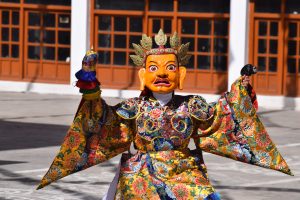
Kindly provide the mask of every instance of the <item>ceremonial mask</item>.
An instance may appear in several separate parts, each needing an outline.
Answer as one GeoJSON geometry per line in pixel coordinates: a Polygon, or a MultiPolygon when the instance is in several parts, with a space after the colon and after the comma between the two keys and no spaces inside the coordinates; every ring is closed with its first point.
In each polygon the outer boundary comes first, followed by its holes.
{"type": "Polygon", "coordinates": [[[168,93],[173,92],[176,88],[183,89],[183,82],[185,78],[186,74],[186,69],[183,65],[187,64],[191,56],[187,54],[189,43],[185,44],[180,44],[180,40],[176,32],[170,37],[170,44],[171,48],[165,48],[165,44],[167,43],[167,37],[161,29],[156,36],[155,34],[155,42],[158,46],[158,48],[152,48],[152,38],[148,37],[144,34],[141,41],[141,45],[133,44],[135,51],[136,55],[132,55],[130,56],[133,61],[135,65],[144,67],[139,70],[140,90],[144,90],[146,87],[153,92],[164,93],[168,93]]]}
{"type": "Polygon", "coordinates": [[[145,86],[153,92],[164,93],[169,93],[174,91],[178,87],[182,90],[183,83],[185,76],[186,72],[186,68],[181,66],[179,68],[176,55],[172,54],[163,54],[159,55],[151,55],[147,56],[146,62],[145,64],[145,68],[140,69],[139,74],[141,85],[141,90],[144,90],[145,86]]]}

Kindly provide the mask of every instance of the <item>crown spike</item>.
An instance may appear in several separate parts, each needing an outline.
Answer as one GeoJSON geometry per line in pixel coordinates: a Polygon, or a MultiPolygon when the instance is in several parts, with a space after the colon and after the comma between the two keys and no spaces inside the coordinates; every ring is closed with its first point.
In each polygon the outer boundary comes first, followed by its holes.
{"type": "Polygon", "coordinates": [[[180,39],[178,36],[177,32],[174,32],[169,39],[171,48],[166,48],[165,46],[168,40],[167,36],[163,31],[161,28],[158,33],[154,36],[154,39],[155,43],[160,47],[158,48],[152,48],[152,38],[150,37],[145,34],[142,35],[142,39],[140,41],[140,45],[134,43],[132,44],[135,51],[135,55],[130,55],[130,57],[136,66],[144,66],[145,64],[145,60],[148,55],[170,54],[174,54],[177,55],[178,61],[180,65],[188,64],[187,63],[191,56],[189,55],[188,54],[189,43],[183,44],[182,45],[180,39]]]}
{"type": "Polygon", "coordinates": [[[160,29],[158,33],[158,34],[155,35],[155,41],[158,46],[164,46],[167,42],[167,37],[165,33],[164,33],[162,29],[160,29]]]}
{"type": "Polygon", "coordinates": [[[180,38],[178,36],[177,32],[173,32],[175,33],[170,37],[170,46],[173,48],[178,48],[180,45],[180,38]]]}
{"type": "Polygon", "coordinates": [[[152,38],[147,36],[148,35],[144,34],[142,36],[142,40],[140,42],[142,47],[147,50],[151,50],[152,46],[152,38]]]}

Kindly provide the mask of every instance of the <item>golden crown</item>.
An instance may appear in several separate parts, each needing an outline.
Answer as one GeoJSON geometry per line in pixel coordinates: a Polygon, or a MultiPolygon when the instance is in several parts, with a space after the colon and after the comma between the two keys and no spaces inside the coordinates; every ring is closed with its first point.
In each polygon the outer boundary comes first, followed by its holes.
{"type": "Polygon", "coordinates": [[[174,54],[177,55],[177,60],[178,58],[179,65],[186,65],[191,57],[192,56],[186,53],[188,53],[189,43],[183,44],[182,45],[180,39],[178,36],[177,32],[174,32],[174,34],[170,36],[170,44],[171,48],[165,48],[165,46],[167,42],[167,37],[164,33],[162,29],[160,29],[158,33],[158,34],[155,35],[154,40],[155,42],[158,46],[158,48],[152,48],[152,38],[147,36],[146,34],[143,34],[139,44],[135,44],[135,43],[132,44],[136,55],[130,55],[130,57],[136,66],[144,66],[145,64],[145,60],[148,55],[170,54],[174,54]]]}

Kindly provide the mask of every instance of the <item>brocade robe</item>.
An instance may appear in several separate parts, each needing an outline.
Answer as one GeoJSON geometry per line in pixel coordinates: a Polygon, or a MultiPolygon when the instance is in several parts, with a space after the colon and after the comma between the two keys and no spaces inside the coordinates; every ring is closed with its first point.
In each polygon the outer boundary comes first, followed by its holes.
{"type": "Polygon", "coordinates": [[[176,199],[180,200],[211,199],[215,198],[215,191],[208,178],[207,171],[202,156],[202,150],[239,161],[280,171],[291,175],[290,170],[273,143],[256,113],[257,106],[254,92],[251,88],[247,91],[241,84],[241,78],[232,85],[231,91],[226,93],[216,102],[208,104],[201,96],[182,96],[174,95],[171,101],[166,106],[161,106],[155,98],[150,96],[128,99],[114,106],[109,106],[100,97],[92,100],[84,100],[80,106],[73,123],[66,136],[59,152],[49,170],[43,178],[39,188],[43,187],[58,179],[105,161],[128,150],[132,142],[137,150],[136,155],[122,154],[120,173],[115,199],[176,199]],[[197,148],[193,150],[188,149],[188,144],[192,138],[197,148]]]}

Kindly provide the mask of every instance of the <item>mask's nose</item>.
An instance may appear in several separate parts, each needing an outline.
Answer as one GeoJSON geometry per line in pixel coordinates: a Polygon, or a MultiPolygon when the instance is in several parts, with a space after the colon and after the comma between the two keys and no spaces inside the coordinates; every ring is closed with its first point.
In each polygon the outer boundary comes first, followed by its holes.
{"type": "Polygon", "coordinates": [[[168,74],[163,73],[161,74],[156,75],[160,78],[168,78],[168,74]]]}

